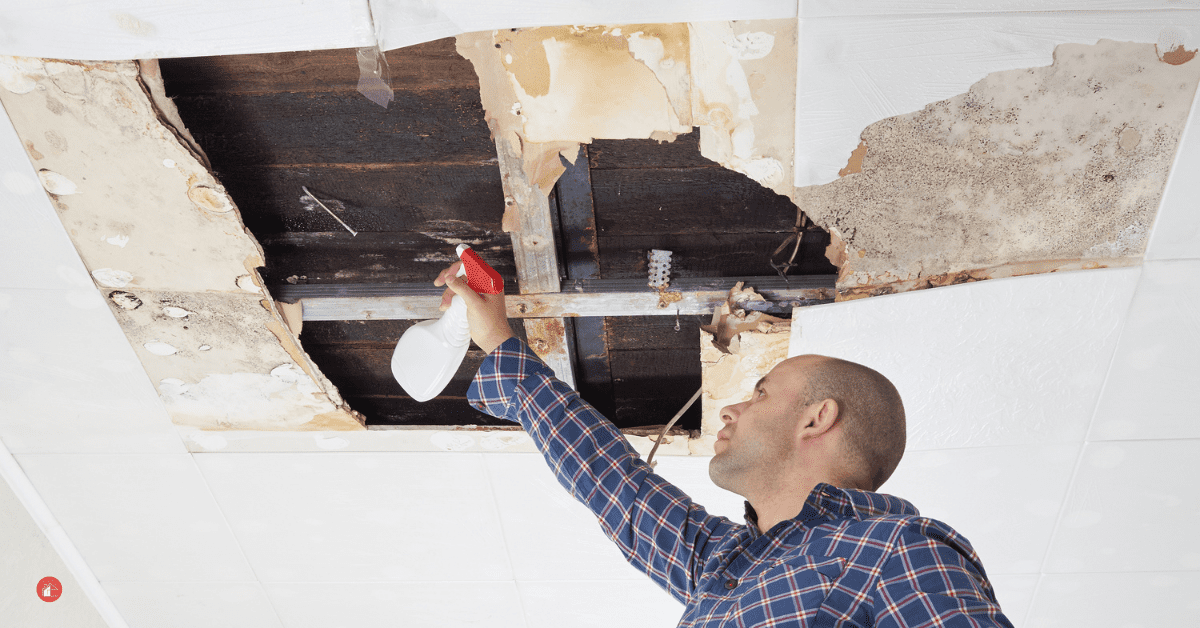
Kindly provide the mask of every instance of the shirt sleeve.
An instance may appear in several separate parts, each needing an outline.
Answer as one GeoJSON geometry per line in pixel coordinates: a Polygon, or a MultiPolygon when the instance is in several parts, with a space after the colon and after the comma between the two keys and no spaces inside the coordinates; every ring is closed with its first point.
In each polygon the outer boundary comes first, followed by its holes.
{"type": "Polygon", "coordinates": [[[679,489],[654,472],[639,456],[618,429],[555,376],[520,339],[511,338],[490,354],[482,364],[468,392],[468,399],[475,408],[491,415],[520,423],[536,444],[560,483],[596,515],[603,530],[618,546],[627,559],[684,604],[689,601],[711,552],[719,545],[719,541],[740,526],[723,517],[710,515],[679,489]]]}
{"type": "Polygon", "coordinates": [[[876,625],[882,628],[932,627],[969,628],[1013,628],[998,605],[991,585],[975,552],[966,539],[945,525],[933,520],[921,519],[911,525],[899,535],[893,555],[883,564],[879,584],[874,593],[876,625]]]}

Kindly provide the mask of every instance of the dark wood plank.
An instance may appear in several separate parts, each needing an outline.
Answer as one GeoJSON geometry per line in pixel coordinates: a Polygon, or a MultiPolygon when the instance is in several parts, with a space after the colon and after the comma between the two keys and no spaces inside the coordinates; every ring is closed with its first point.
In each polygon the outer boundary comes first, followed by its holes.
{"type": "MultiPolygon", "coordinates": [[[[651,249],[672,250],[671,277],[724,277],[773,275],[777,272],[769,265],[768,257],[789,236],[789,230],[785,232],[747,233],[669,234],[599,238],[601,258],[601,274],[604,279],[647,278],[647,252],[651,249]]],[[[837,270],[824,255],[830,237],[825,232],[810,232],[805,234],[797,259],[801,267],[789,271],[789,275],[806,274],[836,274],[837,270]]],[[[777,262],[784,262],[791,253],[789,249],[775,258],[777,262]]]]}
{"type": "MultiPolygon", "coordinates": [[[[615,424],[622,427],[641,425],[665,424],[686,402],[700,386],[699,342],[693,350],[665,349],[642,351],[614,351],[610,354],[613,376],[613,390],[616,408],[615,424]]],[[[699,429],[699,409],[695,406],[681,420],[683,429],[699,429]]]]}
{"type": "Polygon", "coordinates": [[[386,110],[354,92],[268,93],[256,94],[186,94],[174,98],[182,119],[209,157],[218,175],[245,165],[278,164],[379,163],[410,163],[433,162],[480,163],[495,159],[495,149],[485,121],[478,90],[463,88],[410,92],[400,91],[386,110]]]}
{"type": "Polygon", "coordinates": [[[692,352],[698,354],[700,345],[699,324],[710,322],[695,316],[679,316],[679,332],[674,329],[676,316],[637,316],[635,317],[607,317],[608,337],[611,351],[637,352],[658,351],[662,350],[692,352]]]}
{"type": "Polygon", "coordinates": [[[679,136],[672,142],[660,142],[648,139],[596,140],[589,146],[589,161],[592,169],[655,168],[675,168],[720,167],[720,165],[701,156],[699,144],[700,131],[697,129],[688,134],[679,136]]]}
{"type": "Polygon", "coordinates": [[[738,233],[772,231],[791,231],[796,221],[797,209],[789,199],[765,188],[741,174],[721,168],[695,168],[673,169],[647,169],[596,170],[592,172],[593,195],[599,236],[608,237],[625,235],[738,233]]]}
{"type": "Polygon", "coordinates": [[[369,426],[393,425],[402,426],[460,426],[465,425],[510,427],[518,427],[512,422],[495,418],[471,407],[464,396],[455,396],[443,395],[422,403],[407,397],[380,395],[356,395],[346,397],[346,401],[353,409],[363,413],[369,426]]]}
{"type": "MultiPolygon", "coordinates": [[[[693,378],[682,378],[663,383],[664,387],[671,390],[689,390],[688,394],[680,396],[631,397],[621,396],[615,401],[616,407],[615,414],[609,418],[621,429],[632,427],[651,425],[663,425],[672,418],[700,386],[700,376],[693,378]]],[[[701,404],[698,400],[680,419],[672,429],[699,430],[701,425],[701,404]]]]}
{"type": "Polygon", "coordinates": [[[498,167],[494,164],[423,164],[391,165],[334,164],[307,166],[249,166],[228,170],[220,178],[242,213],[243,219],[252,232],[261,234],[306,231],[322,232],[341,228],[336,221],[301,191],[305,186],[350,226],[359,232],[412,231],[447,238],[467,238],[484,231],[500,232],[504,197],[498,167]]]}
{"type": "MultiPolygon", "coordinates": [[[[404,391],[393,377],[390,366],[396,343],[351,346],[343,345],[324,345],[303,343],[304,348],[318,364],[343,395],[386,395],[405,396],[404,391]]],[[[465,395],[471,380],[477,371],[485,356],[481,350],[473,347],[467,354],[443,395],[465,395]]]]}
{"type": "MultiPolygon", "coordinates": [[[[293,282],[316,283],[395,283],[432,282],[439,272],[456,260],[455,251],[456,242],[444,236],[407,232],[387,232],[361,233],[357,236],[342,231],[318,233],[279,233],[258,236],[266,256],[266,267],[261,271],[268,285],[284,283],[294,276],[293,282]]],[[[506,284],[515,281],[516,272],[508,233],[458,231],[454,237],[467,241],[478,254],[504,277],[506,284]]]]}
{"type": "MultiPolygon", "coordinates": [[[[169,59],[159,60],[168,95],[208,93],[247,93],[337,91],[356,91],[360,73],[355,49],[327,50],[169,59]]],[[[393,91],[452,88],[478,88],[478,79],[470,62],[455,51],[455,40],[451,37],[385,52],[393,91]]]]}

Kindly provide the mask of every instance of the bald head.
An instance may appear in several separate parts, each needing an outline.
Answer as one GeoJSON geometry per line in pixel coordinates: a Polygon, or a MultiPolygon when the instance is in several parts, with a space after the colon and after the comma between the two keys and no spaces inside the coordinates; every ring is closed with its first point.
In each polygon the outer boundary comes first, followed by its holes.
{"type": "Polygon", "coordinates": [[[906,439],[905,414],[899,393],[891,382],[877,371],[856,363],[831,357],[811,355],[798,357],[806,362],[806,381],[801,395],[804,406],[827,399],[836,400],[848,459],[843,469],[844,480],[857,488],[875,491],[888,479],[898,464],[904,452],[906,439]]]}

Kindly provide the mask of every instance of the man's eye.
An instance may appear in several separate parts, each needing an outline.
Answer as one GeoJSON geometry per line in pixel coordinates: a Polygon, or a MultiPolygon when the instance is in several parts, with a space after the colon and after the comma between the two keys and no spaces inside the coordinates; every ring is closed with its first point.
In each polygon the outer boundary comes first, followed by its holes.
{"type": "Polygon", "coordinates": [[[764,395],[765,393],[766,392],[762,389],[758,389],[756,392],[756,396],[760,397],[764,395]]]}

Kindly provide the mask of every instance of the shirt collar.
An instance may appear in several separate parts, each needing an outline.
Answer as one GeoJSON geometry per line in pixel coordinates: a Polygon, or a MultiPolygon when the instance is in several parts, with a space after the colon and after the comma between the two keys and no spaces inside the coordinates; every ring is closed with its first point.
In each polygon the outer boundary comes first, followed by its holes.
{"type": "MultiPolygon", "coordinates": [[[[906,500],[894,496],[855,489],[838,488],[827,483],[818,483],[809,495],[801,511],[792,521],[810,526],[819,525],[824,522],[838,519],[853,518],[857,520],[889,515],[905,515],[918,516],[919,512],[915,506],[906,500]]],[[[757,514],[747,500],[745,504],[746,521],[757,526],[757,514]]]]}

